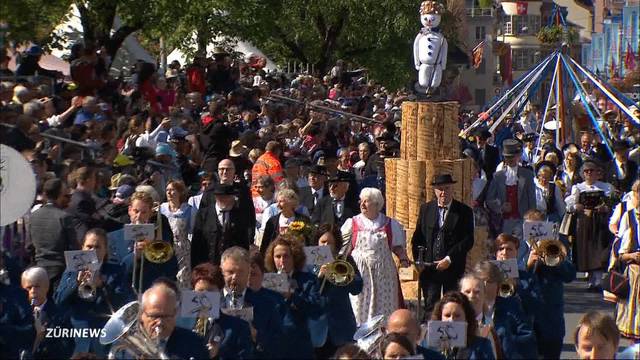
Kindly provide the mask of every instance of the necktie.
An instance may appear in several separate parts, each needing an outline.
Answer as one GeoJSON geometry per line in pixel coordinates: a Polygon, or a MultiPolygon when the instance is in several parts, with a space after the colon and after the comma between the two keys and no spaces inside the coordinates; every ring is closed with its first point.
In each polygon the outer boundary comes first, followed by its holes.
{"type": "Polygon", "coordinates": [[[343,203],[341,200],[337,200],[335,199],[333,200],[335,213],[336,217],[340,218],[342,217],[343,209],[343,203]]]}
{"type": "Polygon", "coordinates": [[[444,225],[447,208],[446,206],[439,206],[439,224],[441,228],[444,225]]]}
{"type": "Polygon", "coordinates": [[[229,216],[229,211],[227,210],[223,210],[221,211],[222,215],[222,225],[224,229],[226,229],[228,224],[229,216]]]}
{"type": "Polygon", "coordinates": [[[318,204],[317,203],[319,198],[319,192],[316,192],[313,194],[314,198],[314,206],[318,204]]]}

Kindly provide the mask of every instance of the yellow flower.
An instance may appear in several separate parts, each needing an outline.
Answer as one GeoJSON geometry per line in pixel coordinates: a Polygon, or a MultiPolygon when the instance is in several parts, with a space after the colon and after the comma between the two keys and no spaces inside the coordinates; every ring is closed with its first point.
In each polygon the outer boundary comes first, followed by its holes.
{"type": "Polygon", "coordinates": [[[299,231],[303,230],[305,226],[304,222],[300,221],[294,221],[289,225],[289,229],[293,231],[299,231]]]}

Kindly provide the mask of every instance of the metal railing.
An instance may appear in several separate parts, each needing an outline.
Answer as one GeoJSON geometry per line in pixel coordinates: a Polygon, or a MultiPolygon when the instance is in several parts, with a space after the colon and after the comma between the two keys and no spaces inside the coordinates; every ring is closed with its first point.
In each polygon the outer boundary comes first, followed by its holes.
{"type": "Polygon", "coordinates": [[[466,15],[470,17],[493,17],[494,15],[494,10],[492,7],[486,8],[478,8],[472,7],[474,8],[466,8],[466,15]]]}

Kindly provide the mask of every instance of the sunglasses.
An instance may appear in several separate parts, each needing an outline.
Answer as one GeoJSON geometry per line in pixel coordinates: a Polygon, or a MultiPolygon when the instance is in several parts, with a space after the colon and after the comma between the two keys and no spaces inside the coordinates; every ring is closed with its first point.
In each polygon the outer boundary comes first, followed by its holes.
{"type": "Polygon", "coordinates": [[[585,173],[590,173],[597,172],[597,170],[595,169],[586,169],[582,171],[585,173]]]}

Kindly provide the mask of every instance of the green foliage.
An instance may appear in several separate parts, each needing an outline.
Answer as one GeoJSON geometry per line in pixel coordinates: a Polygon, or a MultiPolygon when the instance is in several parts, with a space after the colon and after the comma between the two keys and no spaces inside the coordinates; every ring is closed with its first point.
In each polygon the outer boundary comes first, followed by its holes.
{"type": "Polygon", "coordinates": [[[33,42],[42,45],[55,44],[55,39],[51,35],[53,29],[62,21],[64,21],[70,6],[73,0],[1,0],[0,3],[0,23],[6,23],[8,29],[2,33],[5,47],[8,43],[19,44],[24,44],[29,42],[33,42]]]}
{"type": "Polygon", "coordinates": [[[569,44],[577,44],[579,39],[579,35],[576,29],[571,27],[567,27],[566,32],[564,26],[560,25],[554,25],[542,27],[536,35],[539,41],[544,44],[555,45],[563,42],[567,42],[569,44]]]}

